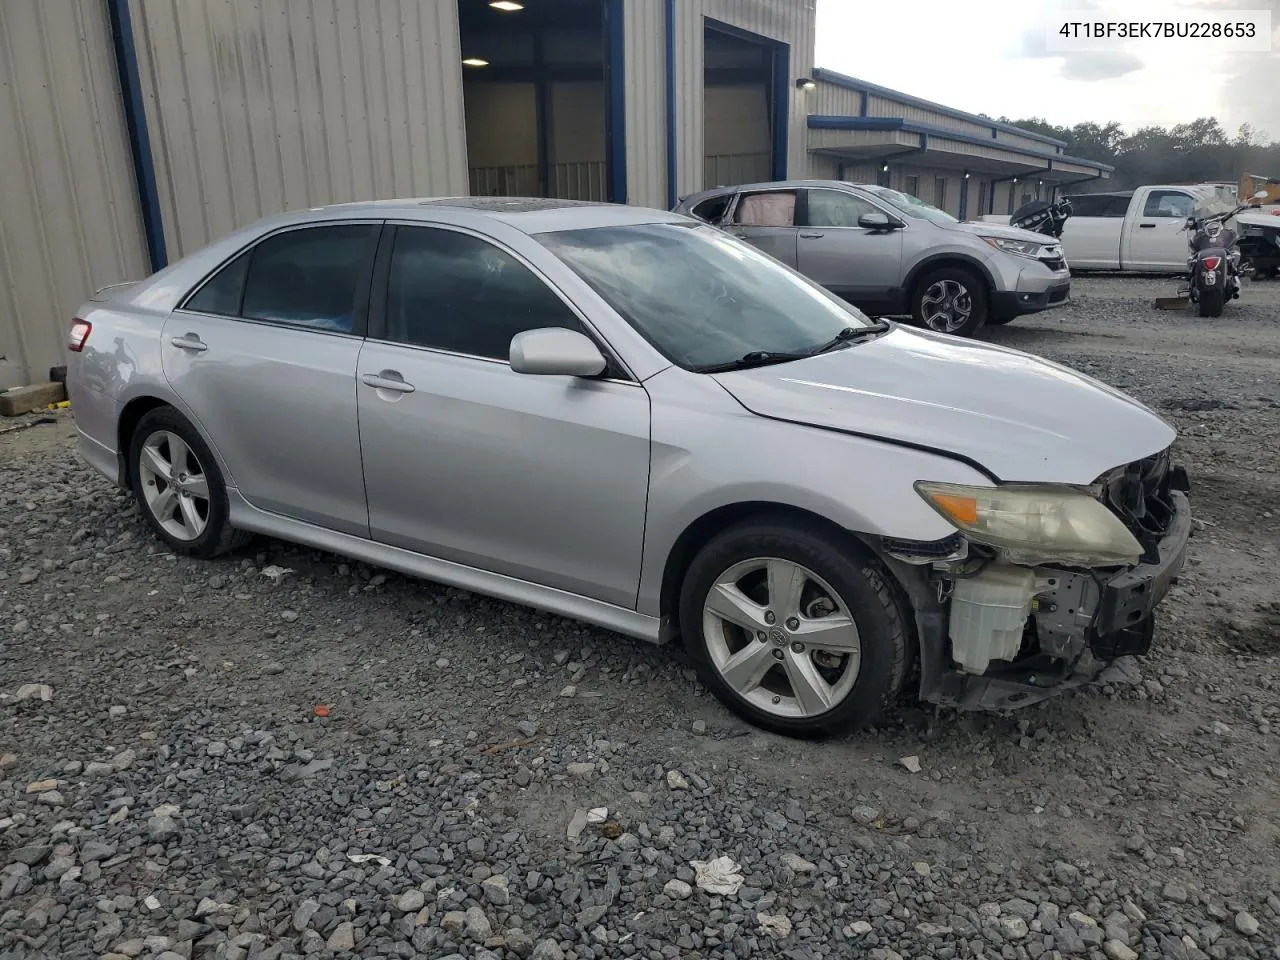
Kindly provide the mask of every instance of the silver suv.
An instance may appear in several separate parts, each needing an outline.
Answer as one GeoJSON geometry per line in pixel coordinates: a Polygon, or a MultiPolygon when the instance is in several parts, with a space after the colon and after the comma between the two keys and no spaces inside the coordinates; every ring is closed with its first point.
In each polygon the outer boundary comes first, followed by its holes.
{"type": "Polygon", "coordinates": [[[999,224],[962,222],[915,197],[880,186],[833,181],[783,181],[710,189],[684,198],[675,209],[725,229],[799,271],[870,314],[880,316],[911,316],[915,322],[936,331],[961,336],[973,336],[985,323],[1002,324],[1022,315],[1065,304],[1070,290],[1070,273],[1057,239],[999,224]]]}

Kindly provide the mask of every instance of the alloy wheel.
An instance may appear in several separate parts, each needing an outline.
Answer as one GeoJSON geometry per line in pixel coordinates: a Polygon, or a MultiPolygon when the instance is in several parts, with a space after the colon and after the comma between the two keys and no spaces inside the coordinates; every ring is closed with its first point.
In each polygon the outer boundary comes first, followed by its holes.
{"type": "Polygon", "coordinates": [[[757,558],[736,563],[715,580],[703,604],[703,629],[712,665],[735,692],[756,707],[778,717],[808,718],[823,714],[842,703],[857,681],[861,660],[861,641],[849,609],[833,588],[812,571],[796,562],[774,558],[757,558]]]}
{"type": "Polygon", "coordinates": [[[181,541],[194,541],[204,532],[209,523],[210,511],[208,481],[202,464],[184,440],[172,431],[157,431],[147,438],[141,449],[138,466],[144,499],[154,518],[168,534],[181,541]]]}
{"type": "Polygon", "coordinates": [[[970,319],[973,308],[972,296],[964,284],[952,279],[942,279],[934,282],[925,290],[921,302],[921,313],[923,322],[928,328],[938,332],[951,333],[963,327],[970,319]]]}

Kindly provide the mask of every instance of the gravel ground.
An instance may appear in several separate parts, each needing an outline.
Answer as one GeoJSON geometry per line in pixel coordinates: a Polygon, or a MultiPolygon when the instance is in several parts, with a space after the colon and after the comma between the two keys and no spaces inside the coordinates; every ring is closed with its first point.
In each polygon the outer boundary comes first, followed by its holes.
{"type": "Polygon", "coordinates": [[[786,741],[745,728],[705,694],[676,650],[651,648],[592,628],[267,540],[213,563],[182,561],[158,548],[132,505],[75,459],[70,418],[0,435],[0,958],[464,957],[469,958],[1002,957],[1280,957],[1280,791],[1275,778],[1280,692],[1276,449],[1280,448],[1280,284],[1258,283],[1214,322],[1150,306],[1169,281],[1079,278],[1071,306],[988,332],[988,338],[1046,355],[1124,387],[1177,422],[1199,520],[1188,570],[1161,611],[1157,648],[1093,686],[1004,717],[909,706],[891,728],[821,745],[786,741]]]}

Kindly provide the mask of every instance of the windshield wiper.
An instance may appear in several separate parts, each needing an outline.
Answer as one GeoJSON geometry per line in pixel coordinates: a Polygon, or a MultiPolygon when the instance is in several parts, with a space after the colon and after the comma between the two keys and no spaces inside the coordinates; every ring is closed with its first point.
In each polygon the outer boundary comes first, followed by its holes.
{"type": "Polygon", "coordinates": [[[876,336],[888,330],[890,326],[886,321],[877,320],[866,326],[860,327],[846,327],[841,330],[829,341],[813,349],[808,355],[811,356],[825,353],[857,340],[866,339],[876,336]]]}
{"type": "Polygon", "coordinates": [[[697,373],[711,373],[752,368],[806,358],[812,354],[806,353],[798,353],[763,351],[752,351],[734,360],[716,364],[705,365],[695,368],[697,373]]]}

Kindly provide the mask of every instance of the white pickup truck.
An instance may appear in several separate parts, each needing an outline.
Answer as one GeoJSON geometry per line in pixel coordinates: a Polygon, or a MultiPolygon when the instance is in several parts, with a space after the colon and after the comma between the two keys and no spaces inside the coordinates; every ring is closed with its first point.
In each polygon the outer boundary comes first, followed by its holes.
{"type": "MultiPolygon", "coordinates": [[[[1061,243],[1066,261],[1071,269],[1172,273],[1185,273],[1189,251],[1186,219],[1194,212],[1218,212],[1232,207],[1230,200],[1212,187],[1200,185],[1153,185],[1128,191],[1071,195],[1072,214],[1064,226],[1061,243]]],[[[1009,221],[1007,217],[986,216],[982,219],[1009,221]]]]}

